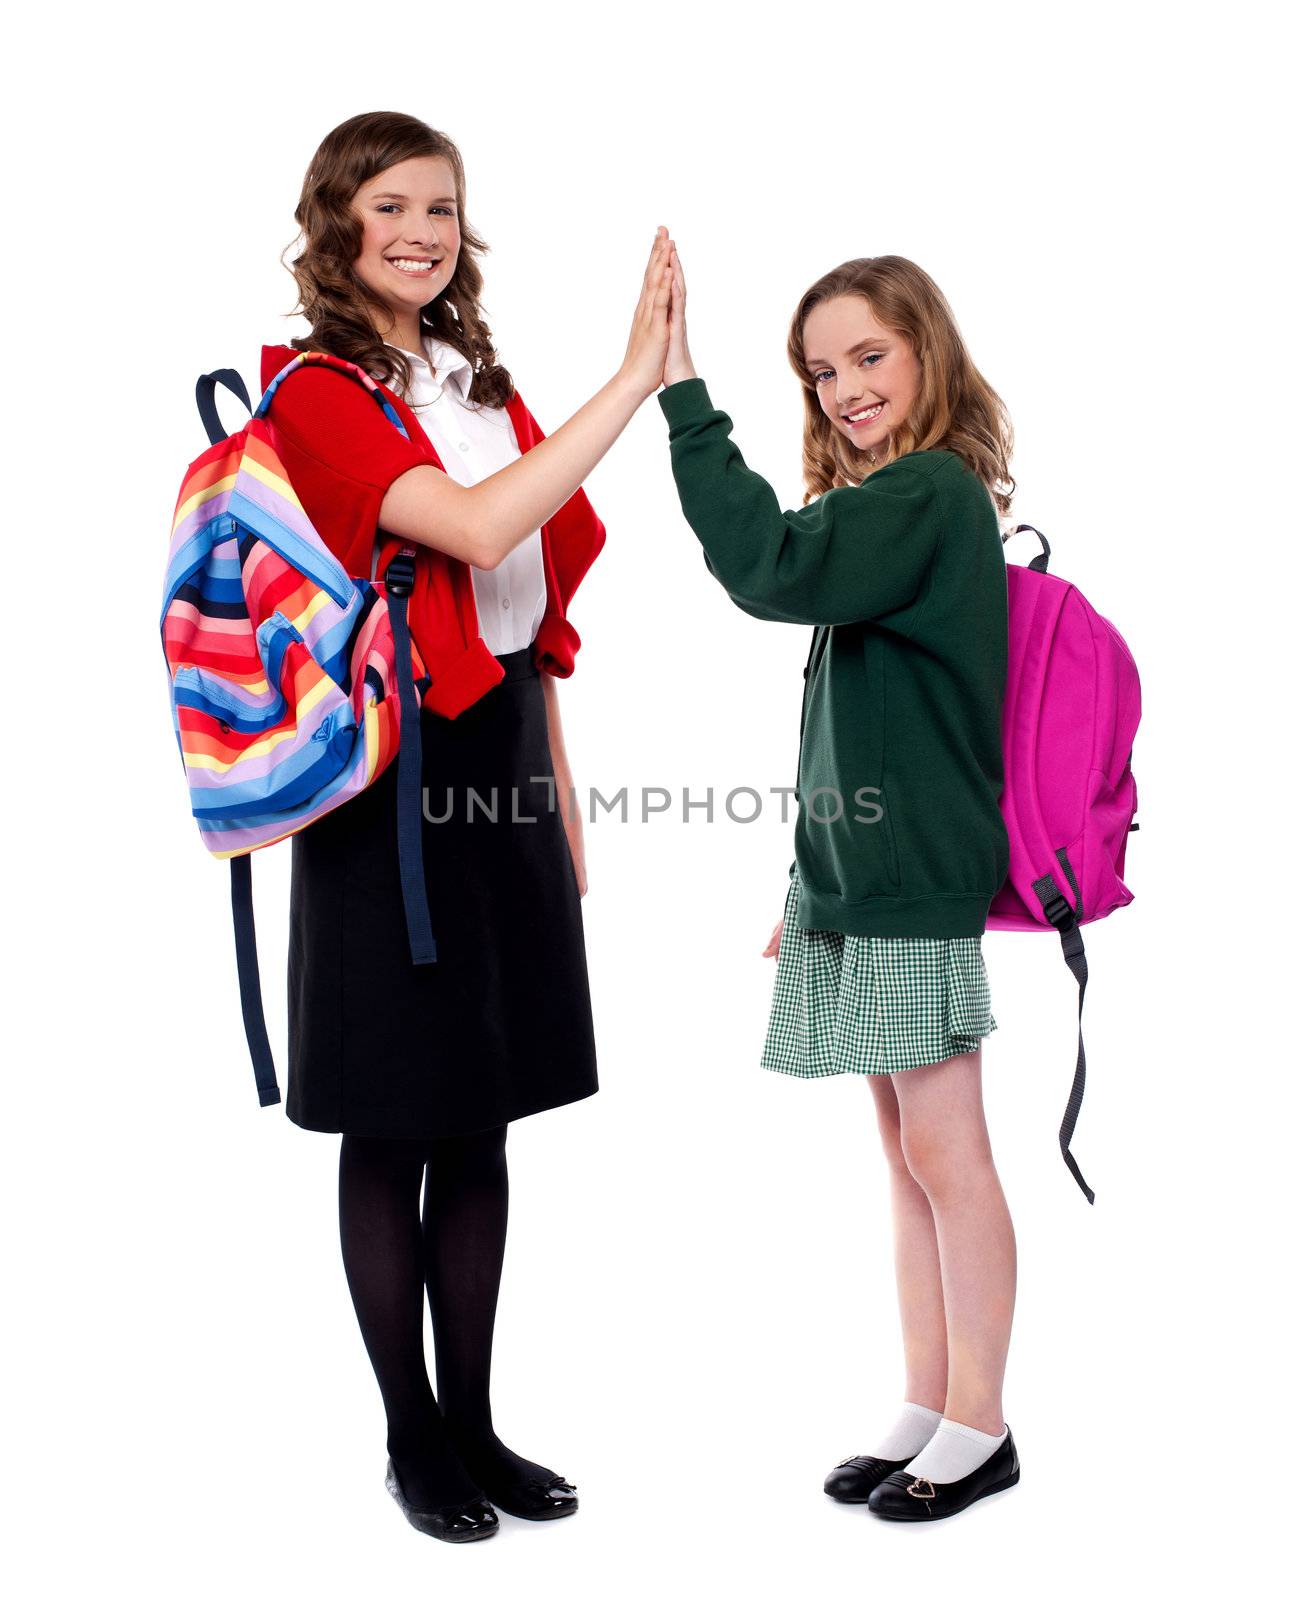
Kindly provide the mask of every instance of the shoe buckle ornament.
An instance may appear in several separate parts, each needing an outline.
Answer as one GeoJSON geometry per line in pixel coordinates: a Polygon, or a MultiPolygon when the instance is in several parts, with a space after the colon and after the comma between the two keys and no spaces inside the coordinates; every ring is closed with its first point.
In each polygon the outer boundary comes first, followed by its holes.
{"type": "Polygon", "coordinates": [[[908,1494],[916,1498],[927,1500],[935,1499],[935,1486],[930,1479],[920,1476],[916,1476],[914,1482],[906,1486],[908,1494]],[[918,1487],[922,1484],[927,1484],[926,1492],[918,1487]]]}

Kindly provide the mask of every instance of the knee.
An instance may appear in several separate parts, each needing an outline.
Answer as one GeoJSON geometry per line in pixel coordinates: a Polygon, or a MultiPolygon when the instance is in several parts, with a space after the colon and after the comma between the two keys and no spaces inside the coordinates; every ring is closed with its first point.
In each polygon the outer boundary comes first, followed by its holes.
{"type": "Polygon", "coordinates": [[[477,1133],[441,1138],[430,1142],[427,1151],[429,1183],[450,1188],[477,1187],[500,1184],[507,1181],[506,1124],[477,1133]]]}
{"type": "Polygon", "coordinates": [[[882,1149],[889,1168],[894,1175],[908,1176],[908,1170],[901,1137],[901,1124],[895,1095],[889,1084],[878,1085],[871,1082],[871,1086],[874,1090],[876,1118],[882,1149]]]}
{"type": "Polygon", "coordinates": [[[899,1141],[905,1167],[934,1205],[957,1200],[997,1180],[989,1144],[985,1140],[968,1141],[950,1138],[940,1133],[906,1130],[899,1141]]]}
{"type": "Polygon", "coordinates": [[[894,1176],[912,1177],[904,1149],[899,1126],[880,1118],[879,1129],[883,1153],[889,1169],[894,1176]]]}

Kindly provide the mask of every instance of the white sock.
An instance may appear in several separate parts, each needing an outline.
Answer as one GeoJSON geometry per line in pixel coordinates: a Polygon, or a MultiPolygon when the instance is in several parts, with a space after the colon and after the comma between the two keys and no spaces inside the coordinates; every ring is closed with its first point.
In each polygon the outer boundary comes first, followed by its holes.
{"type": "Polygon", "coordinates": [[[913,1402],[905,1401],[898,1417],[877,1448],[870,1453],[881,1459],[907,1461],[923,1448],[934,1435],[943,1415],[939,1412],[913,1402]]]}
{"type": "Polygon", "coordinates": [[[998,1437],[943,1417],[930,1440],[904,1470],[916,1477],[924,1477],[935,1484],[953,1482],[966,1476],[983,1464],[1007,1438],[1007,1427],[998,1437]]]}

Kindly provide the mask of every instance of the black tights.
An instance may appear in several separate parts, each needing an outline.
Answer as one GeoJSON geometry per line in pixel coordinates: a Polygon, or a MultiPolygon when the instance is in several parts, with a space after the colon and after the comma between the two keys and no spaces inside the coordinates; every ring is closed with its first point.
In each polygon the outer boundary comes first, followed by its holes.
{"type": "Polygon", "coordinates": [[[548,1470],[507,1450],[493,1432],[489,1392],[492,1339],[509,1212],[505,1125],[476,1134],[428,1141],[342,1136],[339,1169],[339,1212],[343,1260],[355,1311],[387,1412],[387,1446],[409,1501],[425,1509],[455,1504],[529,1478],[549,1478],[548,1470]],[[435,1339],[438,1404],[429,1381],[423,1346],[423,1294],[426,1286],[435,1339]],[[421,1221],[418,1194],[427,1171],[421,1221]]]}

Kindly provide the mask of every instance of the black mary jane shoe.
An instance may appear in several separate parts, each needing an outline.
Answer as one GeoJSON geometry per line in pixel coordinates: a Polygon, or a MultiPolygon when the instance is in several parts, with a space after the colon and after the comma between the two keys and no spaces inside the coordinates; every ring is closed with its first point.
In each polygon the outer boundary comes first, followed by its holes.
{"type": "Polygon", "coordinates": [[[962,1478],[948,1483],[935,1484],[929,1479],[902,1471],[894,1472],[877,1485],[868,1498],[868,1508],[880,1516],[891,1520],[920,1521],[934,1520],[955,1515],[977,1500],[1015,1485],[1020,1477],[1019,1459],[1011,1432],[1006,1430],[1006,1438],[986,1462],[962,1478]]]}
{"type": "Polygon", "coordinates": [[[851,1504],[867,1503],[872,1490],[891,1474],[905,1467],[911,1458],[892,1460],[865,1455],[858,1455],[843,1459],[827,1476],[823,1485],[825,1494],[842,1503],[851,1504]]]}
{"type": "Polygon", "coordinates": [[[499,1520],[492,1505],[482,1496],[457,1505],[424,1511],[413,1507],[405,1497],[394,1465],[389,1457],[385,1486],[400,1507],[408,1521],[419,1531],[451,1543],[471,1542],[489,1537],[498,1532],[499,1520]]]}
{"type": "Polygon", "coordinates": [[[579,1503],[575,1487],[556,1473],[547,1478],[527,1480],[500,1488],[494,1488],[487,1482],[484,1490],[492,1504],[511,1515],[526,1520],[551,1520],[571,1515],[577,1511],[579,1503]]]}

